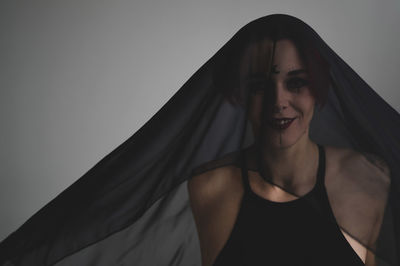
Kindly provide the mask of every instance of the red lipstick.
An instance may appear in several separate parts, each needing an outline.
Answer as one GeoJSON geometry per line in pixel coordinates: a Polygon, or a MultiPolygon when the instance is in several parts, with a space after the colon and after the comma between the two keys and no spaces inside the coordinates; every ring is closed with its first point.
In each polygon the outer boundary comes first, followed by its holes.
{"type": "Polygon", "coordinates": [[[280,130],[284,130],[288,128],[296,118],[274,118],[270,120],[269,123],[274,129],[280,130]]]}

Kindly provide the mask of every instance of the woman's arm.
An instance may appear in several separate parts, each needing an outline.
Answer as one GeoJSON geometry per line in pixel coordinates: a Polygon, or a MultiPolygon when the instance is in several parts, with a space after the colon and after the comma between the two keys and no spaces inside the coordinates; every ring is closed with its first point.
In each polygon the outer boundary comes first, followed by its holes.
{"type": "Polygon", "coordinates": [[[208,171],[202,174],[195,176],[188,181],[188,189],[191,206],[199,237],[202,262],[202,266],[210,266],[213,262],[228,238],[234,223],[239,207],[242,189],[238,173],[239,169],[233,166],[227,166],[208,171]]]}
{"type": "MultiPolygon", "coordinates": [[[[372,232],[370,238],[367,250],[365,266],[377,266],[376,255],[371,249],[376,250],[377,245],[377,241],[380,231],[383,220],[384,215],[386,206],[386,201],[383,200],[378,203],[378,207],[376,210],[376,218],[372,232]]],[[[387,191],[387,195],[389,193],[390,185],[390,170],[386,162],[380,158],[376,156],[369,154],[365,154],[365,156],[371,164],[375,169],[379,169],[382,175],[382,180],[383,180],[382,184],[384,187],[382,191],[387,191]]]]}

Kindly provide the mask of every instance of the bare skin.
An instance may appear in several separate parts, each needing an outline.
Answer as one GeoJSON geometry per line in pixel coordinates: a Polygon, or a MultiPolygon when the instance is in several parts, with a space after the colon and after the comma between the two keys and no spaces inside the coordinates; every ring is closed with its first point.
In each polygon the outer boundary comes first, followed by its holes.
{"type": "MultiPolygon", "coordinates": [[[[313,115],[315,102],[307,82],[307,73],[295,46],[291,41],[285,39],[277,42],[273,61],[272,76],[274,101],[271,106],[263,104],[265,91],[257,89],[262,86],[256,85],[252,94],[248,118],[251,123],[256,139],[255,148],[269,151],[262,154],[261,159],[273,184],[266,182],[257,172],[249,171],[248,173],[251,189],[261,197],[271,201],[284,202],[296,199],[296,195],[302,196],[312,189],[315,183],[318,164],[318,146],[308,137],[309,125],[313,115]],[[291,125],[283,130],[273,122],[283,118],[292,119],[291,125]]],[[[238,214],[241,201],[244,191],[241,178],[241,170],[235,166],[226,166],[209,171],[193,177],[188,183],[190,201],[199,236],[203,266],[211,266],[226,242],[232,230],[238,214]]],[[[358,170],[365,168],[365,172],[378,171],[375,165],[366,163],[363,156],[354,151],[330,147],[326,147],[326,166],[325,181],[326,187],[341,188],[337,184],[338,176],[351,176],[352,165],[356,165],[358,170]]],[[[375,217],[376,223],[370,228],[365,229],[371,244],[375,242],[382,217],[383,205],[367,205],[364,211],[370,217],[375,217]]],[[[342,230],[343,235],[358,256],[369,265],[374,265],[373,254],[356,240],[342,230]]],[[[257,52],[261,48],[256,46],[249,49],[249,53],[255,52],[256,63],[253,62],[255,73],[261,73],[267,66],[259,58],[257,52]]],[[[247,158],[250,163],[255,160],[255,149],[249,149],[247,158]]],[[[263,76],[250,79],[262,84],[263,76]]],[[[356,195],[357,199],[367,200],[361,193],[356,195]]],[[[355,198],[353,194],[342,193],[349,198],[355,198]]]]}
{"type": "MultiPolygon", "coordinates": [[[[242,197],[244,192],[241,176],[241,170],[234,166],[226,166],[203,173],[190,179],[188,183],[188,188],[191,205],[198,232],[203,266],[211,266],[227,241],[232,230],[238,214],[242,197]]],[[[350,163],[349,160],[353,163],[363,160],[361,154],[349,150],[326,146],[326,163],[325,186],[329,186],[329,184],[335,177],[342,167],[343,164],[350,163]]],[[[296,199],[297,197],[265,181],[259,176],[257,172],[248,171],[249,180],[252,191],[261,197],[271,201],[284,202],[290,201],[296,199]]],[[[343,230],[341,230],[345,238],[356,253],[366,265],[375,265],[375,261],[374,254],[343,230]]],[[[377,222],[371,230],[371,243],[375,243],[380,224],[381,223],[377,222]]],[[[382,221],[383,214],[381,206],[376,206],[372,211],[376,217],[377,221],[382,221]]],[[[297,188],[298,191],[303,191],[299,196],[303,195],[309,191],[314,184],[310,183],[297,188]]],[[[371,171],[376,171],[376,166],[370,164],[371,171]]]]}

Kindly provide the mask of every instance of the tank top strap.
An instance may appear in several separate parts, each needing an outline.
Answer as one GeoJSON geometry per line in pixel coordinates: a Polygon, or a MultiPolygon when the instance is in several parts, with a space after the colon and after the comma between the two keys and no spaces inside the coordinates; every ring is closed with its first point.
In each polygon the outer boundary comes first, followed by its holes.
{"type": "Polygon", "coordinates": [[[319,152],[319,164],[317,176],[317,183],[316,185],[318,193],[316,198],[317,202],[314,206],[321,211],[327,215],[331,220],[332,221],[336,221],[332,208],[330,204],[328,196],[326,187],[325,186],[325,174],[326,168],[325,170],[326,159],[325,150],[323,146],[318,144],[319,152]]]}
{"type": "Polygon", "coordinates": [[[324,187],[325,171],[326,158],[325,157],[325,150],[323,146],[319,144],[317,144],[319,153],[318,165],[317,174],[316,186],[322,188],[324,187]]]}
{"type": "Polygon", "coordinates": [[[243,150],[241,154],[241,171],[242,181],[245,192],[245,194],[248,194],[250,191],[251,190],[249,182],[248,173],[247,168],[245,155],[245,151],[243,150]]]}

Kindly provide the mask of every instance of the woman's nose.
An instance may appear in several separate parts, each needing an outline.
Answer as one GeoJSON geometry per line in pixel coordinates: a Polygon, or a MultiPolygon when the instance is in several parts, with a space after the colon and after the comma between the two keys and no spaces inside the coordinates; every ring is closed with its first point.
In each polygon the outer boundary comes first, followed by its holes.
{"type": "Polygon", "coordinates": [[[279,113],[281,112],[288,107],[288,96],[286,92],[283,87],[284,86],[278,85],[274,88],[274,92],[273,111],[275,113],[279,113]]]}
{"type": "Polygon", "coordinates": [[[277,114],[278,113],[282,113],[284,109],[288,108],[287,107],[282,105],[274,105],[273,109],[273,113],[277,114]]]}

